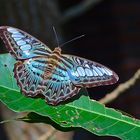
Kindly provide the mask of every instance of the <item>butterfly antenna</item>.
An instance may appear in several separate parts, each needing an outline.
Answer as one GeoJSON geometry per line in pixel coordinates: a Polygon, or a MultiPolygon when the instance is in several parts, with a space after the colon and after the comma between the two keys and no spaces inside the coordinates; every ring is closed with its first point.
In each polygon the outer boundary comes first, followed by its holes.
{"type": "Polygon", "coordinates": [[[58,36],[56,32],[56,30],[54,26],[53,25],[53,29],[57,43],[57,46],[60,47],[59,45],[58,36]]]}
{"type": "Polygon", "coordinates": [[[59,46],[60,47],[62,47],[67,44],[74,41],[79,39],[85,36],[86,35],[81,35],[79,36],[78,36],[64,43],[59,46]]]}

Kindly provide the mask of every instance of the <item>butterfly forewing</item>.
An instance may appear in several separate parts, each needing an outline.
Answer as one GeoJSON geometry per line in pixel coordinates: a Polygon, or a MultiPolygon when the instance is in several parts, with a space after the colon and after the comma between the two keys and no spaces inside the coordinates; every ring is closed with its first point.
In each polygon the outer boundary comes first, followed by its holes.
{"type": "Polygon", "coordinates": [[[2,38],[4,42],[5,43],[8,50],[16,59],[25,59],[39,56],[48,55],[51,53],[51,50],[44,44],[40,41],[34,37],[23,31],[16,28],[6,26],[2,26],[1,28],[0,26],[0,38],[2,38]]]}
{"type": "Polygon", "coordinates": [[[67,67],[68,73],[70,78],[75,85],[75,86],[86,87],[92,87],[104,85],[108,85],[116,83],[118,81],[118,77],[116,73],[101,64],[79,57],[71,55],[63,55],[62,58],[63,62],[67,67]]]}

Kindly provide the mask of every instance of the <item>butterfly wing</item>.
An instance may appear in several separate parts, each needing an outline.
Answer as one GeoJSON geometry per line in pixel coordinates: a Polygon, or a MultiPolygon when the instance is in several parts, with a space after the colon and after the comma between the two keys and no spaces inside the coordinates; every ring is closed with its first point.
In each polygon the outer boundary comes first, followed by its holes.
{"type": "Polygon", "coordinates": [[[51,51],[47,46],[40,41],[36,39],[36,38],[21,30],[16,28],[5,26],[1,26],[0,29],[0,37],[4,42],[9,52],[17,59],[26,59],[36,57],[36,56],[49,55],[49,54],[51,51]]]}
{"type": "Polygon", "coordinates": [[[101,64],[79,57],[71,55],[63,55],[62,58],[63,63],[65,64],[67,68],[68,74],[72,82],[75,86],[84,87],[92,87],[104,85],[108,85],[116,83],[118,81],[118,77],[117,74],[105,66],[104,66],[101,64]]]}
{"type": "Polygon", "coordinates": [[[43,94],[45,97],[48,104],[53,104],[53,105],[57,104],[61,101],[71,97],[78,93],[78,92],[80,89],[80,88],[75,86],[68,75],[67,71],[65,68],[64,64],[60,62],[57,67],[56,66],[52,74],[49,79],[44,79],[44,73],[47,66],[47,59],[46,57],[42,58],[44,57],[40,58],[31,58],[27,60],[24,60],[24,62],[19,61],[15,64],[14,69],[14,75],[17,81],[17,84],[20,86],[21,90],[25,95],[30,96],[32,97],[37,95],[38,94],[43,94]]]}
{"type": "Polygon", "coordinates": [[[32,97],[37,95],[38,94],[43,92],[45,88],[43,84],[42,85],[43,81],[43,78],[44,72],[47,66],[47,62],[46,64],[47,58],[45,57],[43,58],[32,58],[22,61],[24,62],[18,61],[16,62],[14,66],[14,77],[16,78],[17,82],[17,83],[21,89],[22,93],[23,93],[28,96],[30,96],[32,97]]]}
{"type": "Polygon", "coordinates": [[[116,73],[101,64],[82,58],[76,56],[68,55],[62,55],[58,64],[55,68],[53,72],[51,77],[48,82],[46,81],[44,85],[46,86],[46,89],[44,93],[46,98],[47,102],[54,105],[55,104],[59,103],[59,102],[67,99],[70,98],[78,93],[82,86],[83,87],[92,87],[104,85],[108,85],[116,83],[118,81],[118,77],[116,73]]]}
{"type": "Polygon", "coordinates": [[[44,92],[45,96],[46,99],[49,104],[53,104],[53,105],[57,104],[62,101],[66,101],[65,100],[72,97],[78,93],[81,88],[80,87],[76,87],[72,82],[68,74],[68,72],[64,64],[60,61],[57,66],[54,70],[52,74],[52,75],[48,81],[47,80],[45,85],[46,87],[46,91],[44,92]]]}

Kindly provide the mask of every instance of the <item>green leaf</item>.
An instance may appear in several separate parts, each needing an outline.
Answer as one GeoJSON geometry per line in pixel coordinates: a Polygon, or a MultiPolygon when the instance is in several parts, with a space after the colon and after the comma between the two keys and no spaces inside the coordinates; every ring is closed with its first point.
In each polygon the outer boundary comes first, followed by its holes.
{"type": "Polygon", "coordinates": [[[13,73],[13,66],[14,68],[15,59],[9,54],[4,54],[0,55],[0,86],[6,86],[4,87],[15,89],[19,91],[19,89],[15,81],[13,73]]]}
{"type": "Polygon", "coordinates": [[[14,62],[9,55],[1,55],[0,58],[0,67],[1,71],[0,80],[0,99],[7,107],[16,112],[33,112],[37,114],[38,115],[35,121],[33,118],[34,115],[29,115],[23,118],[24,121],[30,120],[32,122],[38,122],[50,123],[47,120],[48,117],[53,121],[58,124],[62,127],[68,128],[73,127],[80,127],[85,129],[95,134],[102,136],[104,135],[115,136],[125,140],[139,140],[140,138],[139,131],[140,133],[140,121],[130,117],[126,116],[119,112],[114,110],[115,109],[108,108],[101,104],[96,101],[90,100],[87,95],[86,97],[83,92],[82,90],[81,93],[81,97],[71,102],[65,104],[61,104],[57,106],[51,106],[46,104],[44,100],[45,99],[37,98],[31,98],[23,96],[19,91],[19,89],[16,85],[14,78],[13,80],[13,75],[12,71],[14,63],[14,62]],[[4,67],[6,63],[7,67],[4,67]],[[45,118],[46,118],[46,122],[45,122],[45,118]]]}
{"type": "Polygon", "coordinates": [[[39,115],[39,114],[32,112],[31,112],[26,115],[22,117],[17,118],[14,120],[21,121],[22,121],[30,123],[44,123],[52,125],[52,126],[58,130],[63,131],[69,131],[75,129],[74,127],[63,127],[53,121],[48,117],[39,115]]]}

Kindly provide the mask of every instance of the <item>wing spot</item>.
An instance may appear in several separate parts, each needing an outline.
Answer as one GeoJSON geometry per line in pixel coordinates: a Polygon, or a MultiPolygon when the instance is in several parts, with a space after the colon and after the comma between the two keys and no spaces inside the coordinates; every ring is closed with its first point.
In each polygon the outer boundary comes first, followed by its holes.
{"type": "Polygon", "coordinates": [[[20,40],[16,42],[18,46],[19,45],[22,46],[20,45],[25,45],[27,43],[25,41],[21,40],[20,40]]]}
{"type": "Polygon", "coordinates": [[[93,76],[93,74],[91,70],[87,68],[85,68],[85,72],[87,76],[93,76]]]}
{"type": "Polygon", "coordinates": [[[6,29],[8,30],[7,31],[11,33],[19,33],[17,30],[11,27],[10,27],[6,29]]]}
{"type": "Polygon", "coordinates": [[[97,67],[101,72],[103,75],[106,74],[104,68],[100,67],[97,67]]]}
{"type": "Polygon", "coordinates": [[[93,68],[99,76],[103,76],[103,73],[99,70],[101,69],[99,69],[95,66],[93,66],[93,68]]]}
{"type": "Polygon", "coordinates": [[[98,76],[98,74],[93,68],[92,72],[93,70],[93,75],[96,76],[98,76]]]}
{"type": "Polygon", "coordinates": [[[27,44],[25,45],[23,45],[19,48],[23,51],[30,50],[31,49],[31,45],[27,44]]]}
{"type": "Polygon", "coordinates": [[[102,72],[103,74],[108,75],[108,74],[103,67],[98,67],[102,72]]]}
{"type": "Polygon", "coordinates": [[[19,37],[15,37],[14,40],[17,41],[22,39],[19,37]]]}
{"type": "Polygon", "coordinates": [[[27,57],[30,55],[31,55],[29,51],[30,50],[25,50],[24,49],[23,54],[24,52],[27,57]]]}
{"type": "Polygon", "coordinates": [[[77,77],[79,77],[79,75],[77,71],[75,73],[76,78],[77,77]]]}
{"type": "Polygon", "coordinates": [[[87,64],[85,64],[85,68],[86,67],[90,69],[89,65],[87,64]]]}
{"type": "Polygon", "coordinates": [[[17,34],[12,34],[12,37],[15,38],[23,38],[25,36],[20,33],[15,33],[17,34]]]}
{"type": "Polygon", "coordinates": [[[109,76],[113,75],[112,71],[106,68],[104,69],[109,76]]]}
{"type": "Polygon", "coordinates": [[[78,67],[77,70],[80,76],[85,76],[85,72],[83,68],[82,67],[78,67]]]}
{"type": "Polygon", "coordinates": [[[80,60],[78,58],[76,59],[79,65],[80,64],[81,64],[80,60]]]}

